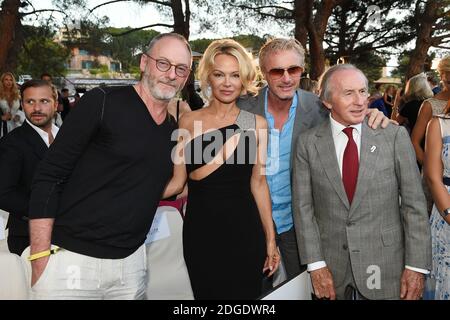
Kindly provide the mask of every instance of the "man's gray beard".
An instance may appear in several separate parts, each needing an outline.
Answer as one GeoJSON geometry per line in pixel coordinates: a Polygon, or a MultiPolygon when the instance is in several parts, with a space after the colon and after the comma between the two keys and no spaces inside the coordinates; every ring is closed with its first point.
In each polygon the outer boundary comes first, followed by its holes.
{"type": "Polygon", "coordinates": [[[174,92],[162,92],[158,87],[155,79],[153,79],[149,76],[147,76],[147,78],[146,83],[149,89],[150,93],[155,99],[162,100],[170,100],[175,97],[179,90],[176,90],[176,88],[174,88],[174,92]]]}

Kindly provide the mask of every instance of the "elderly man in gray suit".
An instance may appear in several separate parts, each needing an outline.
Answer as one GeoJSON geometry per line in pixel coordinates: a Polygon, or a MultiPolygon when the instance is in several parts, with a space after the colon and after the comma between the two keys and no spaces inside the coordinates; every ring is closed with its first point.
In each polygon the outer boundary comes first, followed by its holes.
{"type": "MultiPolygon", "coordinates": [[[[238,101],[238,106],[243,109],[267,118],[269,129],[269,139],[267,179],[271,195],[273,215],[277,233],[277,243],[279,247],[288,279],[292,278],[302,271],[297,248],[297,242],[293,225],[291,198],[291,146],[295,145],[299,137],[304,131],[317,125],[327,119],[328,111],[323,108],[318,96],[306,91],[298,89],[300,80],[305,64],[304,49],[298,41],[292,38],[288,39],[278,38],[268,41],[261,49],[259,55],[259,62],[261,70],[268,85],[262,89],[256,97],[249,96],[242,98],[238,101]]],[[[387,126],[389,122],[378,110],[371,109],[369,123],[375,128],[383,121],[382,126],[387,126]]]]}
{"type": "Polygon", "coordinates": [[[334,65],[320,79],[320,95],[324,104],[331,112],[328,121],[305,133],[296,144],[293,173],[293,199],[295,227],[301,260],[308,264],[315,294],[318,298],[343,299],[418,299],[422,296],[424,285],[424,274],[428,273],[431,263],[431,242],[426,203],[421,184],[414,151],[407,132],[403,127],[391,125],[382,130],[371,130],[364,119],[367,108],[368,84],[365,75],[353,65],[334,65]]]}

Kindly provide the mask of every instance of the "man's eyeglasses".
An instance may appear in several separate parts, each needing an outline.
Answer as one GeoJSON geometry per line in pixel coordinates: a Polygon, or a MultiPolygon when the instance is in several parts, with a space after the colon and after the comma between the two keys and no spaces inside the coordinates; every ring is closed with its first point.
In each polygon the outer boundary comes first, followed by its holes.
{"type": "Polygon", "coordinates": [[[268,74],[274,81],[283,77],[286,71],[288,72],[289,76],[295,78],[300,77],[303,71],[303,68],[299,66],[292,66],[294,67],[284,68],[276,68],[269,70],[268,74]]]}
{"type": "Polygon", "coordinates": [[[180,77],[184,77],[188,76],[188,75],[191,70],[188,66],[184,65],[176,65],[171,63],[166,59],[156,59],[145,53],[143,53],[144,55],[153,60],[156,62],[156,66],[158,70],[162,72],[166,72],[170,70],[172,66],[174,66],[176,75],[180,77]]]}

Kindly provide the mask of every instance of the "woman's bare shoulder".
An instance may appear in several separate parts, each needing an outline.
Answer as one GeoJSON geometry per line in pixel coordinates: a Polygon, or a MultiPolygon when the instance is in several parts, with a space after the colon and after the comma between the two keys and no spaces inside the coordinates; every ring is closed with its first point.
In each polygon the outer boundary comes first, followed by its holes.
{"type": "Polygon", "coordinates": [[[192,125],[194,121],[202,121],[205,115],[205,113],[203,109],[192,111],[189,108],[189,111],[182,113],[181,114],[179,121],[179,126],[182,127],[187,127],[192,125]]]}

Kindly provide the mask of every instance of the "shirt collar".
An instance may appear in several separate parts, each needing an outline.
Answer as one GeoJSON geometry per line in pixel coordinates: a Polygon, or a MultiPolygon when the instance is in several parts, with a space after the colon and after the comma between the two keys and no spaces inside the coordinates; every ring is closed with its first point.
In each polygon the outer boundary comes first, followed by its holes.
{"type": "MultiPolygon", "coordinates": [[[[343,132],[342,130],[346,128],[347,127],[333,119],[330,112],[329,116],[331,125],[331,128],[333,137],[337,136],[343,132]]],[[[360,135],[362,128],[362,123],[357,124],[353,125],[347,126],[349,127],[353,127],[360,135]]]]}
{"type": "MultiPolygon", "coordinates": [[[[36,131],[43,140],[48,147],[50,146],[49,142],[48,133],[40,128],[34,125],[27,119],[25,119],[28,124],[36,131]]],[[[55,138],[59,130],[59,129],[56,125],[52,123],[52,126],[51,131],[54,138],[55,138]]]]}

